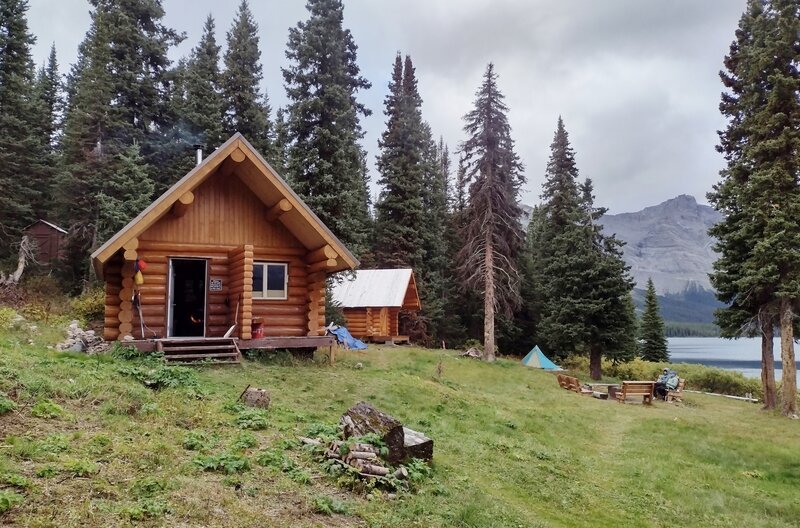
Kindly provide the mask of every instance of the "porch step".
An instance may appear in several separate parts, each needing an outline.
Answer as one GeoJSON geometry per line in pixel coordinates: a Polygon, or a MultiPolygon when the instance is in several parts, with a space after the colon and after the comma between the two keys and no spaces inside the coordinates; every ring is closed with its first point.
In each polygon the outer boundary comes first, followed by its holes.
{"type": "Polygon", "coordinates": [[[225,363],[240,363],[241,355],[235,339],[229,338],[184,338],[180,339],[163,339],[156,342],[156,350],[164,354],[165,360],[169,363],[191,364],[200,362],[225,363]]]}

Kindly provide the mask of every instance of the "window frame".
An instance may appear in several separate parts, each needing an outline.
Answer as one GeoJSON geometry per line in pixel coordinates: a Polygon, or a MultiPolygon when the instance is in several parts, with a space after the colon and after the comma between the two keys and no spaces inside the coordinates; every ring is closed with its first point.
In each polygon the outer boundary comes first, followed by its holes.
{"type": "Polygon", "coordinates": [[[262,266],[262,289],[258,295],[254,288],[252,292],[252,299],[262,301],[284,301],[288,299],[289,276],[288,271],[288,263],[284,262],[266,261],[253,261],[253,267],[254,271],[253,276],[253,282],[255,282],[255,266],[262,266]],[[268,274],[268,270],[269,266],[279,266],[283,267],[284,273],[284,280],[283,295],[280,297],[271,297],[267,296],[268,274]]]}

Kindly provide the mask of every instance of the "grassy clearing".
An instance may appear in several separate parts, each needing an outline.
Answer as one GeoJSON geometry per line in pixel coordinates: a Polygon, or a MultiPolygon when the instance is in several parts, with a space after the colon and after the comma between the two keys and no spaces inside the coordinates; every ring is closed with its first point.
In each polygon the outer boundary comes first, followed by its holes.
{"type": "Polygon", "coordinates": [[[0,417],[0,526],[191,526],[550,527],[613,526],[617,527],[714,526],[797,527],[800,509],[796,491],[800,485],[800,424],[758,410],[756,405],[688,394],[685,404],[623,405],[579,396],[558,388],[552,374],[529,370],[510,360],[488,365],[448,353],[411,348],[373,347],[367,352],[349,352],[333,367],[279,357],[268,361],[248,361],[241,367],[210,367],[167,374],[119,359],[54,353],[44,347],[55,340],[46,328],[43,336],[0,333],[0,394],[13,403],[0,417]],[[296,436],[335,422],[345,409],[361,399],[369,401],[436,440],[433,476],[422,483],[418,493],[397,496],[355,494],[337,486],[295,441],[296,436]],[[272,407],[265,413],[242,408],[233,402],[247,383],[272,390],[272,407]],[[435,379],[440,359],[442,376],[435,379]]]}

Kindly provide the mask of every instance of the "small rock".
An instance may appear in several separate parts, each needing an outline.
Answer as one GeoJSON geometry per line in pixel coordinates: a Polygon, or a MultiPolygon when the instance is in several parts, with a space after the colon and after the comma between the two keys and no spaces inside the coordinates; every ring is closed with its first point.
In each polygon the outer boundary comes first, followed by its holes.
{"type": "Polygon", "coordinates": [[[354,365],[355,370],[356,369],[363,369],[364,367],[362,363],[360,362],[359,362],[354,365]]]}

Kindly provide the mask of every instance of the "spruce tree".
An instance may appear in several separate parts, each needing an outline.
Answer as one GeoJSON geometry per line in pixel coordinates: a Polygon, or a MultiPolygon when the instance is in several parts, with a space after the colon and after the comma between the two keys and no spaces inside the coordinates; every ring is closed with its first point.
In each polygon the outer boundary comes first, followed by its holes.
{"type": "Polygon", "coordinates": [[[469,138],[460,146],[465,168],[464,186],[469,185],[469,198],[464,214],[464,227],[461,233],[462,245],[458,254],[459,270],[465,286],[481,292],[483,298],[484,320],[483,328],[484,360],[495,361],[495,314],[498,307],[501,314],[509,315],[519,302],[519,274],[517,268],[517,258],[523,244],[523,235],[519,221],[521,214],[517,196],[524,179],[521,163],[515,151],[507,116],[508,108],[503,101],[504,97],[497,86],[497,75],[491,62],[487,67],[481,87],[477,91],[473,110],[466,114],[464,130],[469,138]]]}
{"type": "Polygon", "coordinates": [[[612,236],[604,236],[599,221],[606,209],[594,207],[591,180],[578,184],[578,169],[563,121],[559,118],[548,163],[542,197],[544,202],[531,232],[534,251],[531,275],[534,285],[541,289],[540,316],[537,335],[548,349],[559,355],[577,353],[589,355],[591,377],[598,380],[601,375],[601,360],[604,355],[617,360],[629,360],[635,348],[635,316],[630,298],[633,282],[622,258],[621,243],[612,236]]]}
{"type": "Polygon", "coordinates": [[[54,189],[60,163],[59,155],[56,148],[59,137],[59,115],[63,108],[61,79],[59,74],[55,46],[52,46],[48,61],[37,73],[34,88],[33,115],[31,116],[39,139],[39,156],[35,166],[29,167],[28,176],[38,195],[32,206],[36,218],[54,219],[53,202],[54,189]]]}
{"type": "Polygon", "coordinates": [[[641,340],[640,351],[640,357],[646,361],[659,362],[664,362],[669,361],[669,357],[665,331],[665,325],[660,313],[658,301],[655,288],[652,279],[648,278],[644,309],[641,320],[640,333],[641,340]]]}
{"type": "Polygon", "coordinates": [[[294,189],[320,218],[357,256],[365,252],[370,221],[369,216],[365,156],[359,141],[364,137],[358,116],[368,116],[370,111],[356,100],[357,91],[370,88],[370,83],[360,75],[356,59],[357,49],[350,31],[343,27],[343,5],[341,0],[308,0],[309,19],[290,29],[286,54],[290,64],[283,72],[288,100],[288,125],[290,144],[288,170],[294,189]]]}
{"type": "MultiPolygon", "coordinates": [[[[167,132],[173,129],[169,93],[173,74],[167,54],[170,47],[178,43],[182,37],[161,23],[164,13],[160,0],[130,2],[119,0],[92,0],[91,27],[79,49],[79,58],[69,77],[65,129],[61,147],[63,152],[64,166],[59,183],[59,198],[62,220],[69,228],[69,253],[66,276],[72,278],[79,285],[89,278],[88,253],[80,253],[97,246],[98,240],[99,203],[97,197],[105,182],[118,170],[122,154],[134,143],[139,145],[148,175],[162,190],[171,183],[173,171],[167,170],[174,158],[172,141],[167,132]]],[[[144,183],[140,189],[153,189],[144,183]]]]}
{"type": "Polygon", "coordinates": [[[201,38],[197,46],[193,50],[190,58],[186,65],[183,87],[184,99],[182,117],[194,142],[203,145],[209,153],[221,145],[226,139],[223,129],[224,103],[221,87],[221,76],[219,66],[221,46],[217,45],[215,34],[215,21],[210,14],[205,22],[201,38]]]}
{"type": "Polygon", "coordinates": [[[35,220],[35,211],[39,209],[38,178],[31,178],[32,173],[39,174],[48,145],[36,117],[39,106],[35,94],[34,70],[30,49],[36,40],[28,29],[27,18],[28,0],[0,0],[0,190],[0,260],[13,253],[12,247],[19,242],[23,228],[35,220]]]}
{"type": "Polygon", "coordinates": [[[97,196],[98,206],[98,224],[97,243],[102,244],[150,204],[154,186],[153,182],[148,178],[146,168],[138,146],[134,144],[118,155],[114,164],[115,170],[103,181],[101,190],[97,196]]]}
{"type": "Polygon", "coordinates": [[[797,416],[796,371],[793,344],[795,307],[800,296],[800,267],[791,249],[800,245],[800,228],[794,220],[800,212],[800,193],[796,179],[800,166],[796,153],[800,150],[800,104],[796,96],[800,80],[796,66],[800,49],[800,17],[798,2],[791,0],[774,0],[768,3],[752,0],[743,15],[721,77],[726,88],[720,108],[729,121],[728,127],[720,133],[719,149],[725,156],[727,165],[720,175],[720,181],[709,195],[709,200],[726,218],[710,231],[718,240],[717,248],[720,253],[712,279],[720,300],[731,304],[729,309],[719,311],[718,320],[725,334],[731,336],[762,334],[762,383],[764,387],[766,409],[774,405],[774,375],[772,371],[772,328],[777,320],[781,328],[781,344],[784,379],[782,386],[782,413],[788,416],[797,416]]]}
{"type": "Polygon", "coordinates": [[[287,180],[291,184],[289,177],[288,166],[288,153],[290,144],[288,127],[286,121],[286,110],[281,106],[276,112],[275,127],[275,146],[276,158],[273,162],[273,166],[283,178],[287,180]]]}
{"type": "Polygon", "coordinates": [[[241,132],[269,162],[274,162],[276,155],[269,116],[270,110],[267,96],[261,92],[261,84],[263,77],[259,45],[258,26],[250,10],[248,0],[242,0],[236,17],[231,28],[227,34],[227,47],[224,59],[225,69],[222,75],[222,84],[225,103],[225,133],[229,136],[237,132],[241,132]]]}
{"type": "Polygon", "coordinates": [[[376,205],[376,258],[378,265],[389,268],[412,267],[420,274],[420,267],[425,257],[424,236],[427,220],[423,202],[424,182],[427,167],[425,156],[429,147],[429,132],[424,130],[421,115],[421,99],[417,90],[417,83],[410,58],[406,57],[405,66],[399,52],[395,59],[390,90],[385,100],[385,114],[387,118],[387,127],[379,141],[381,152],[377,160],[377,168],[380,175],[378,182],[383,187],[376,205]]]}

